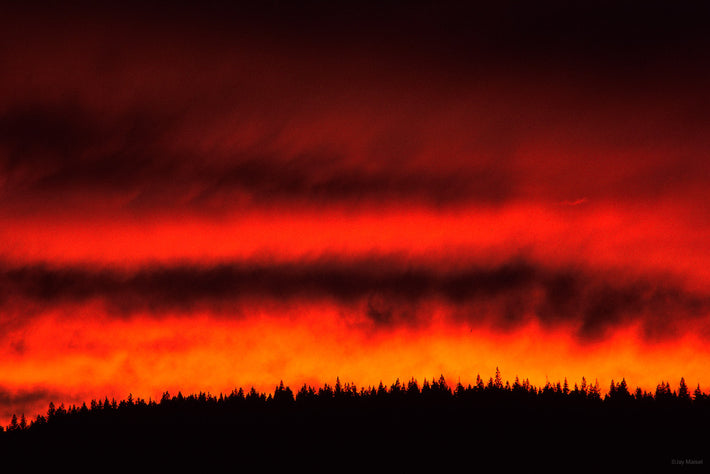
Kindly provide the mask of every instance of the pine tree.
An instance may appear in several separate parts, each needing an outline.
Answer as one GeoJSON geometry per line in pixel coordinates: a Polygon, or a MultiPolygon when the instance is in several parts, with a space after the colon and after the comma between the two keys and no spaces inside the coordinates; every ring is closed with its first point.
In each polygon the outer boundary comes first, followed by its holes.
{"type": "Polygon", "coordinates": [[[627,399],[631,396],[628,390],[628,387],[624,377],[622,380],[617,386],[616,391],[618,396],[623,399],[627,399]]]}
{"type": "Polygon", "coordinates": [[[461,397],[465,392],[465,388],[464,387],[461,383],[460,379],[459,379],[454,392],[457,397],[461,397]]]}
{"type": "Polygon", "coordinates": [[[439,387],[442,392],[448,392],[449,390],[449,388],[447,384],[443,375],[444,374],[441,374],[438,383],[439,383],[439,387]]]}
{"type": "Polygon", "coordinates": [[[407,393],[410,395],[418,395],[420,392],[417,381],[413,378],[408,382],[407,389],[407,393]]]}
{"type": "Polygon", "coordinates": [[[281,379],[279,386],[276,388],[273,399],[278,403],[288,405],[295,400],[293,394],[289,387],[285,387],[281,379]]]}
{"type": "Polygon", "coordinates": [[[611,381],[609,391],[606,397],[604,398],[614,398],[616,394],[616,390],[617,386],[612,378],[611,381]]]}
{"type": "Polygon", "coordinates": [[[7,430],[10,431],[17,431],[19,428],[18,420],[16,414],[13,414],[10,424],[8,426],[7,430]]]}
{"type": "Polygon", "coordinates": [[[588,398],[592,399],[593,400],[599,400],[600,398],[600,388],[599,384],[598,379],[595,379],[595,383],[589,388],[588,394],[588,398]]]}
{"type": "Polygon", "coordinates": [[[698,384],[694,392],[693,398],[695,401],[699,401],[703,399],[704,397],[704,395],[700,388],[699,384],[698,384]]]}
{"type": "Polygon", "coordinates": [[[678,398],[684,400],[689,400],[690,398],[689,390],[683,377],[680,380],[678,395],[678,398]]]}
{"type": "Polygon", "coordinates": [[[493,384],[495,388],[499,389],[503,388],[502,378],[501,375],[500,371],[498,367],[496,367],[495,379],[494,380],[493,384]]]}
{"type": "Polygon", "coordinates": [[[663,400],[667,400],[670,395],[670,390],[669,385],[667,385],[663,380],[661,383],[657,385],[655,396],[656,400],[662,401],[663,400]]]}

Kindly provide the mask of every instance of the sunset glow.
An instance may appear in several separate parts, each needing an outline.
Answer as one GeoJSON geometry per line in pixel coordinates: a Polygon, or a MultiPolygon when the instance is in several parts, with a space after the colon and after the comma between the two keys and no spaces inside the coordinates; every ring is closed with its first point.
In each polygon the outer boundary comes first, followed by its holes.
{"type": "MultiPolygon", "coordinates": [[[[224,5],[197,14],[180,6],[168,14],[152,6],[136,17],[127,10],[77,7],[35,16],[19,7],[0,17],[0,231],[0,425],[14,413],[44,414],[49,403],[80,404],[95,398],[159,398],[164,391],[227,393],[240,386],[270,392],[281,381],[294,388],[342,381],[364,386],[444,376],[450,384],[488,380],[499,367],[505,381],[598,383],[604,392],[613,378],[652,392],[661,380],[710,390],[710,121],[709,68],[693,55],[706,41],[694,23],[663,24],[677,34],[666,48],[648,49],[620,25],[610,24],[606,39],[588,38],[551,14],[552,29],[567,39],[556,42],[521,12],[514,22],[491,6],[483,12],[495,29],[469,11],[389,13],[363,18],[318,10],[318,14],[252,10],[224,5]],[[528,28],[522,39],[510,24],[528,28]]],[[[650,37],[666,28],[644,22],[640,34],[650,37]]]]}

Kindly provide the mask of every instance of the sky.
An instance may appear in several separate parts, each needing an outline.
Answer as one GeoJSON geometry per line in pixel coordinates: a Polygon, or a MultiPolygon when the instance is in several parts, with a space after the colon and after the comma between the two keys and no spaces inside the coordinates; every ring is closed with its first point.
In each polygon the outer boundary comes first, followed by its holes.
{"type": "Polygon", "coordinates": [[[685,2],[337,2],[199,2],[122,2],[112,5],[78,1],[60,7],[31,2],[7,6],[0,20],[0,315],[0,422],[4,425],[13,413],[44,414],[49,403],[80,404],[93,398],[158,397],[165,391],[227,393],[240,386],[270,392],[281,381],[292,387],[350,382],[359,387],[443,376],[452,383],[491,377],[499,366],[504,379],[527,378],[534,384],[598,380],[604,391],[612,379],[653,391],[661,380],[710,388],[710,207],[710,68],[706,60],[710,37],[703,23],[708,8],[685,2]]]}

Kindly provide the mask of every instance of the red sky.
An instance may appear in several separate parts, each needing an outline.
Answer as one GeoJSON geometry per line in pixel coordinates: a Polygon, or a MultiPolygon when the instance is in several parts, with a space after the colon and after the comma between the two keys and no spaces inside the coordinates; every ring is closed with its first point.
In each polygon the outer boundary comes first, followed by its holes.
{"type": "Polygon", "coordinates": [[[606,389],[611,378],[652,391],[661,380],[710,386],[709,199],[710,157],[709,69],[702,59],[709,42],[698,13],[663,4],[571,7],[551,2],[526,7],[352,3],[336,8],[315,1],[303,7],[244,8],[216,2],[199,7],[126,4],[112,9],[78,4],[64,11],[17,6],[0,20],[0,191],[0,416],[44,413],[49,402],[72,404],[98,397],[159,397],[164,390],[228,392],[239,385],[269,391],[282,380],[289,385],[333,383],[337,377],[361,386],[440,376],[467,383],[501,369],[504,378],[527,377],[531,382],[596,380],[606,389]]]}

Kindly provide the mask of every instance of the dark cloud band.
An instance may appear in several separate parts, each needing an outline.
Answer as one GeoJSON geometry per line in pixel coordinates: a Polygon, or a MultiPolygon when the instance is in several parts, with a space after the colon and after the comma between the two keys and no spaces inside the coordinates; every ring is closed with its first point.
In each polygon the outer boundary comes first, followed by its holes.
{"type": "Polygon", "coordinates": [[[498,202],[509,197],[512,181],[508,171],[490,161],[468,163],[465,170],[433,172],[429,169],[406,167],[403,158],[388,156],[384,163],[352,163],[352,157],[333,152],[315,150],[311,152],[246,148],[214,150],[206,157],[194,150],[174,151],[165,142],[178,134],[173,125],[152,116],[148,110],[112,121],[93,116],[89,111],[74,104],[45,105],[12,109],[0,116],[0,156],[0,170],[5,178],[3,190],[6,202],[38,197],[57,197],[75,194],[101,196],[128,196],[131,205],[138,207],[206,207],[232,199],[244,203],[305,203],[383,201],[449,204],[464,201],[498,202]]]}
{"type": "Polygon", "coordinates": [[[91,202],[111,202],[146,211],[223,209],[248,204],[423,204],[427,205],[498,204],[516,200],[626,199],[705,195],[708,166],[707,113],[709,68],[705,56],[710,40],[702,9],[684,2],[596,2],[592,4],[495,2],[353,2],[335,7],[320,1],[280,7],[211,2],[199,7],[138,3],[118,8],[77,3],[73,7],[45,10],[15,6],[0,21],[1,90],[13,91],[0,97],[0,208],[16,206],[50,212],[91,202]],[[628,164],[621,170],[619,156],[628,164]]]}
{"type": "Polygon", "coordinates": [[[119,317],[129,317],[134,314],[157,317],[170,313],[189,314],[200,308],[225,317],[238,317],[247,308],[265,304],[290,305],[294,303],[318,304],[329,303],[352,308],[365,314],[376,327],[426,323],[428,317],[427,304],[444,305],[460,323],[491,324],[501,328],[515,327],[533,318],[550,327],[562,325],[575,327],[581,338],[600,338],[611,327],[640,323],[648,336],[655,338],[675,335],[680,325],[693,320],[704,325],[710,311],[710,296],[684,290],[682,285],[659,278],[625,276],[577,269],[552,268],[517,259],[503,264],[449,268],[408,262],[392,258],[348,260],[333,258],[292,263],[237,262],[210,266],[191,265],[147,266],[132,270],[35,265],[20,267],[4,266],[0,272],[0,302],[3,312],[16,315],[99,302],[105,305],[109,314],[119,317]]]}

